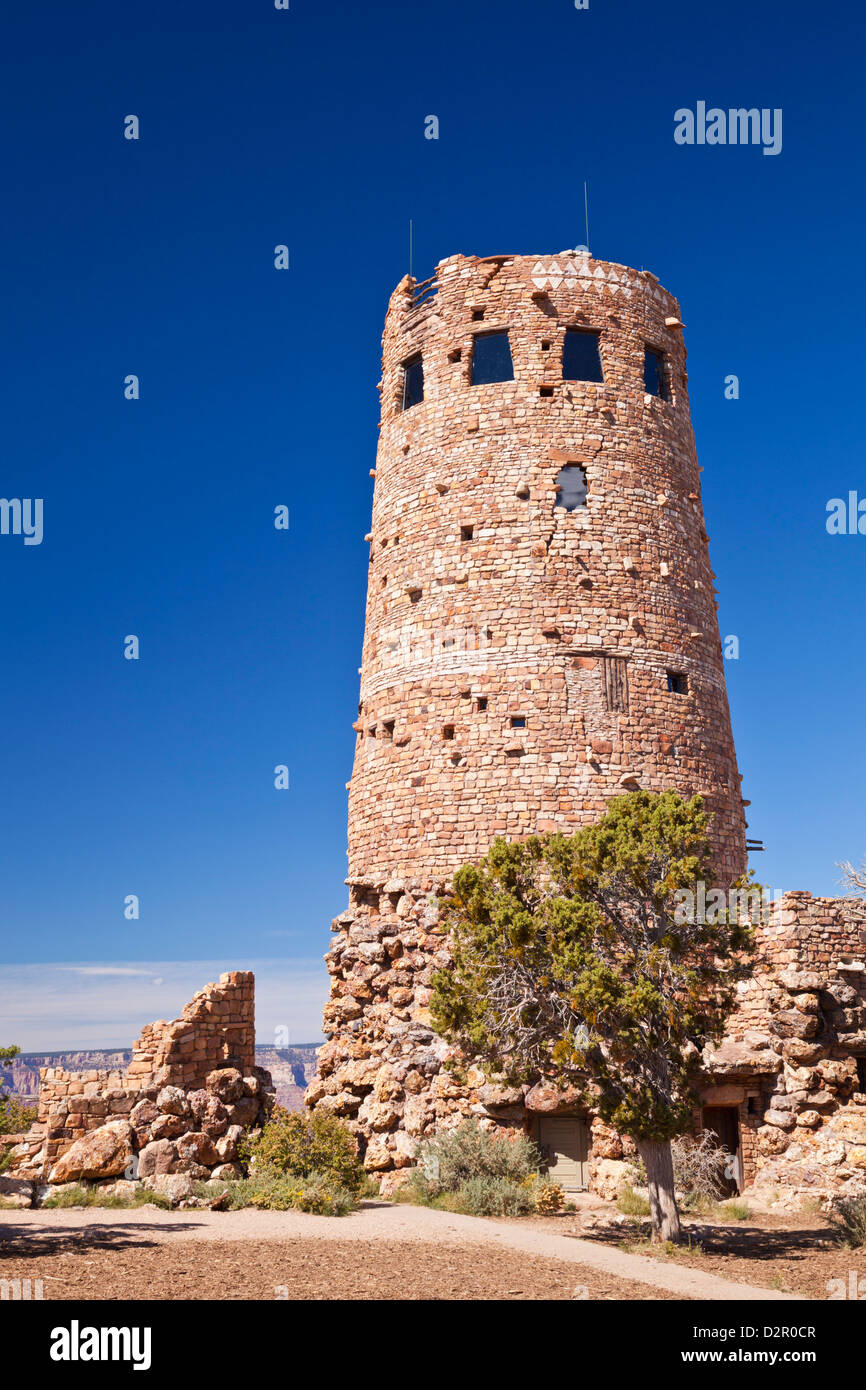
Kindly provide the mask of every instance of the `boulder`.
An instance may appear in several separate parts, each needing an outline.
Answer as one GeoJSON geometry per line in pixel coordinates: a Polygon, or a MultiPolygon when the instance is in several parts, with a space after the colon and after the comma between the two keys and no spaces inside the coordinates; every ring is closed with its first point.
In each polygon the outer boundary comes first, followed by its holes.
{"type": "Polygon", "coordinates": [[[173,1142],[165,1138],[148,1143],[139,1153],[139,1178],[143,1179],[158,1175],[165,1175],[171,1173],[176,1157],[176,1153],[173,1142]]]}
{"type": "Polygon", "coordinates": [[[183,1090],[179,1087],[170,1085],[162,1088],[158,1093],[156,1103],[159,1110],[163,1113],[181,1116],[189,1114],[189,1106],[187,1098],[183,1090]]]}
{"type": "Polygon", "coordinates": [[[189,1098],[192,1114],[196,1123],[196,1128],[215,1139],[224,1133],[228,1126],[228,1112],[226,1107],[216,1095],[206,1090],[197,1090],[189,1094],[189,1098]]]}
{"type": "Polygon", "coordinates": [[[93,1180],[121,1175],[133,1159],[133,1131],[127,1120],[115,1120],[87,1133],[82,1138],[75,1141],[68,1150],[57,1159],[49,1174],[49,1182],[54,1183],[93,1180]]]}
{"type": "Polygon", "coordinates": [[[151,1127],[150,1134],[151,1140],[168,1139],[175,1138],[184,1133],[190,1128],[190,1122],[186,1117],[170,1113],[157,1116],[151,1127]]]}
{"type": "Polygon", "coordinates": [[[210,1168],[220,1163],[220,1156],[211,1138],[202,1131],[193,1131],[180,1137],[176,1142],[176,1151],[179,1159],[210,1168]]]}
{"type": "Polygon", "coordinates": [[[148,1176],[145,1180],[143,1185],[153,1192],[169,1199],[174,1205],[191,1195],[193,1187],[193,1180],[188,1174],[174,1173],[159,1173],[148,1176]]]}
{"type": "Polygon", "coordinates": [[[244,1133],[243,1129],[236,1124],[228,1127],[225,1133],[216,1139],[214,1145],[219,1156],[225,1164],[232,1164],[237,1157],[237,1146],[244,1133]]]}
{"type": "Polygon", "coordinates": [[[207,1076],[205,1083],[207,1090],[224,1103],[240,1101],[244,1094],[244,1083],[242,1073],[234,1068],[221,1068],[210,1072],[207,1076]]]}

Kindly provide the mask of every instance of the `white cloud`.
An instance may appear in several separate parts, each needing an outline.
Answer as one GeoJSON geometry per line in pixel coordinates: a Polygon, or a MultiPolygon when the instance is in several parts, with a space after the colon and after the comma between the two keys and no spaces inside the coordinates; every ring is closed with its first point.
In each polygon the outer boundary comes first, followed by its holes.
{"type": "Polygon", "coordinates": [[[85,964],[45,963],[0,966],[0,995],[2,1007],[0,1046],[15,1042],[26,1052],[129,1048],[146,1022],[177,1017],[191,996],[226,970],[253,970],[256,976],[256,1041],[272,1045],[280,1030],[287,1030],[290,1043],[321,1042],[321,1011],[328,994],[328,977],[320,958],[242,960],[234,959],[199,961],[90,962],[85,964]]]}

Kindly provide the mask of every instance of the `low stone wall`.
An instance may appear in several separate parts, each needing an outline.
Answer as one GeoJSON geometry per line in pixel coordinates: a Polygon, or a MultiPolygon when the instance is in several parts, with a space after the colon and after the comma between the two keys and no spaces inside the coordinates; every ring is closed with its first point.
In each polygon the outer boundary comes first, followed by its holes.
{"type": "MultiPolygon", "coordinates": [[[[738,1112],[743,1183],[819,1195],[866,1191],[866,973],[866,901],[817,898],[793,891],[774,904],[769,921],[756,929],[758,963],[753,979],[741,986],[738,1006],[721,1047],[707,1054],[704,1104],[734,1107],[738,1112]]],[[[391,880],[380,885],[353,883],[350,908],[333,922],[334,941],[326,959],[333,983],[324,1021],[330,1039],[319,1052],[319,1072],[306,1093],[306,1104],[343,1116],[357,1134],[368,1171],[383,1174],[413,1165],[419,1140],[470,1115],[489,1125],[519,1126],[531,1132],[537,1115],[579,1113],[570,1098],[541,1087],[509,1089],[489,1084],[480,1069],[470,1067],[463,1087],[443,1067],[450,1048],[432,1029],[429,1008],[433,972],[449,960],[449,941],[438,920],[435,896],[442,886],[433,882],[391,880]]],[[[602,1195],[613,1196],[634,1157],[634,1147],[590,1114],[589,1185],[602,1195]]]]}
{"type": "Polygon", "coordinates": [[[269,1073],[254,1065],[254,976],[248,972],[233,972],[198,992],[175,1021],[159,1021],[144,1027],[126,1071],[94,1070],[76,1073],[57,1068],[42,1068],[37,1121],[14,1148],[9,1172],[17,1178],[52,1184],[123,1177],[147,1179],[179,1173],[194,1178],[236,1176],[237,1146],[245,1130],[262,1123],[272,1102],[273,1088],[269,1073]]]}

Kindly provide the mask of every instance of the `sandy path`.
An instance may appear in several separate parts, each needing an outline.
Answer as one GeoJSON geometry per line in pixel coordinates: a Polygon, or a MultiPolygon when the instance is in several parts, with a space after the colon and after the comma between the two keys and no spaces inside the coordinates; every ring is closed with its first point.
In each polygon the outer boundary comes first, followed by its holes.
{"type": "Polygon", "coordinates": [[[412,1206],[369,1202],[347,1217],[338,1219],[300,1213],[247,1210],[229,1212],[138,1210],[120,1212],[100,1209],[13,1211],[0,1214],[0,1240],[5,1258],[14,1254],[16,1244],[26,1239],[30,1253],[86,1230],[89,1244],[107,1247],[145,1236],[149,1246],[176,1242],[271,1242],[295,1245],[320,1242],[338,1242],[342,1248],[354,1241],[380,1246],[473,1247],[478,1255],[480,1248],[555,1260],[599,1273],[607,1278],[636,1282],[659,1291],[661,1296],[716,1301],[797,1301],[794,1295],[734,1282],[706,1272],[624,1252],[595,1243],[537,1229],[412,1206]]]}

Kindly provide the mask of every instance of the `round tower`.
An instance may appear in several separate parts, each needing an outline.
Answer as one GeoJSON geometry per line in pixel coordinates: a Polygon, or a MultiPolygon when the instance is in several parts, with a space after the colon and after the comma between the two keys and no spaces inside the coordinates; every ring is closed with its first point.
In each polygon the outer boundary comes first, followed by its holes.
{"type": "Polygon", "coordinates": [[[349,913],[338,919],[329,965],[334,978],[316,1099],[356,1120],[374,1168],[409,1161],[417,1137],[461,1101],[438,1070],[444,1045],[430,1033],[426,1011],[432,967],[444,948],[429,895],[461,865],[482,857],[493,839],[554,830],[569,833],[603,813],[607,799],[637,787],[703,794],[710,813],[719,880],[728,883],[746,867],[744,810],[734,751],[688,396],[679,305],[653,275],[567,251],[557,256],[450,257],[421,285],[406,276],[391,297],[384,331],[380,437],[375,476],[368,590],[355,756],[349,799],[349,913]]]}

